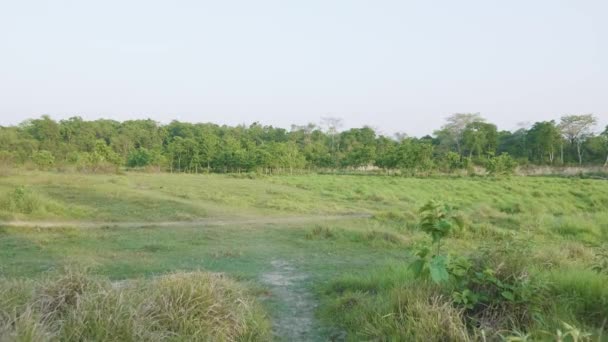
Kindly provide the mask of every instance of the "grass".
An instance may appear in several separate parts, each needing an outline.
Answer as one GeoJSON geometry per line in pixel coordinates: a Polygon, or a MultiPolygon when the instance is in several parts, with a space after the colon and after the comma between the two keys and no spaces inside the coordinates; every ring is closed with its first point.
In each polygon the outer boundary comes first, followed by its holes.
{"type": "Polygon", "coordinates": [[[122,341],[198,340],[237,341],[263,340],[270,338],[270,325],[262,309],[247,291],[222,275],[203,272],[173,273],[147,281],[135,280],[119,283],[112,283],[106,278],[89,276],[80,272],[68,271],[57,276],[34,281],[24,280],[3,280],[0,287],[0,308],[12,308],[0,311],[0,340],[39,341],[69,340],[122,341]]]}
{"type": "MultiPolygon", "coordinates": [[[[608,274],[592,270],[598,263],[598,251],[608,243],[608,184],[605,180],[549,177],[475,178],[412,178],[346,175],[315,175],[234,177],[227,175],[154,174],[94,175],[63,173],[27,172],[0,176],[0,220],[45,221],[58,223],[52,228],[0,227],[0,273],[5,293],[19,288],[38,289],[65,267],[87,268],[94,284],[128,283],[142,293],[158,292],[159,280],[170,274],[189,284],[195,276],[216,277],[200,271],[224,274],[224,280],[237,287],[255,309],[255,319],[244,325],[261,335],[241,335],[255,341],[271,338],[263,310],[271,322],[281,322],[281,317],[293,314],[289,303],[278,294],[292,293],[314,301],[315,314],[306,336],[290,335],[290,329],[272,328],[274,339],[343,340],[498,340],[514,334],[539,339],[554,339],[558,329],[567,334],[563,321],[598,338],[606,337],[608,274]],[[448,254],[490,259],[489,264],[506,274],[525,274],[540,296],[521,307],[496,307],[481,326],[470,318],[475,315],[452,302],[450,288],[435,286],[414,278],[407,268],[414,250],[429,239],[417,229],[420,207],[429,199],[440,199],[458,208],[466,223],[466,228],[451,235],[443,244],[448,254]],[[292,273],[283,287],[265,282],[267,274],[276,274],[278,260],[292,273]],[[268,217],[317,217],[309,222],[288,221],[268,222],[268,217]],[[347,218],[331,221],[325,215],[367,213],[371,218],[347,218]],[[77,227],[76,222],[109,222],[104,228],[77,227]],[[195,222],[188,225],[161,226],[166,221],[195,222]],[[130,227],[120,227],[120,222],[133,222],[130,227]],[[522,314],[530,320],[516,320],[522,314]]],[[[60,329],[53,323],[52,328],[22,330],[60,336],[60,329]]],[[[22,323],[38,321],[36,310],[23,313],[22,323]]],[[[218,329],[213,339],[221,339],[224,319],[214,321],[218,329]]],[[[243,307],[230,306],[233,315],[247,315],[243,307]]],[[[91,325],[87,322],[75,320],[73,330],[91,325]]],[[[30,303],[33,299],[22,294],[14,297],[30,303]]],[[[222,303],[228,293],[221,293],[214,299],[222,303]]],[[[29,307],[15,302],[0,307],[29,307]]],[[[129,287],[110,291],[132,291],[129,287]]],[[[183,328],[189,332],[186,319],[183,328]]]]}

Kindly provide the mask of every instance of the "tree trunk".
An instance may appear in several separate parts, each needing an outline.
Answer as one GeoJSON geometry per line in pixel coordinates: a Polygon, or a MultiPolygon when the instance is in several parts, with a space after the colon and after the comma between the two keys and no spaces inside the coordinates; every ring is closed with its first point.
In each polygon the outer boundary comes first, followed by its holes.
{"type": "Polygon", "coordinates": [[[579,165],[582,165],[582,158],[581,147],[581,143],[579,142],[577,142],[577,150],[579,161],[579,165]]]}
{"type": "Polygon", "coordinates": [[[564,150],[563,141],[560,146],[561,152],[561,163],[563,166],[564,162],[564,150]]]}
{"type": "Polygon", "coordinates": [[[608,153],[607,155],[606,160],[604,164],[604,167],[608,167],[608,153]]]}

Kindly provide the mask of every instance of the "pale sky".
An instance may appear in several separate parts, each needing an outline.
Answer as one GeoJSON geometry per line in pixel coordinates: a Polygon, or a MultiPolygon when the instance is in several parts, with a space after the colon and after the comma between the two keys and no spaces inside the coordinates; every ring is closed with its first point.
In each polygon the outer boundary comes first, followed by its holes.
{"type": "Polygon", "coordinates": [[[258,122],[287,128],[294,124],[318,123],[322,116],[342,117],[347,127],[370,125],[387,134],[402,132],[417,136],[433,132],[451,112],[479,112],[502,129],[516,129],[518,123],[557,119],[564,114],[596,113],[602,127],[608,124],[608,0],[521,0],[501,1],[309,0],[303,1],[197,0],[142,0],[66,1],[0,0],[0,125],[11,125],[46,113],[57,119],[78,115],[86,119],[109,118],[120,120],[150,118],[165,123],[174,120],[231,124],[258,122]]]}

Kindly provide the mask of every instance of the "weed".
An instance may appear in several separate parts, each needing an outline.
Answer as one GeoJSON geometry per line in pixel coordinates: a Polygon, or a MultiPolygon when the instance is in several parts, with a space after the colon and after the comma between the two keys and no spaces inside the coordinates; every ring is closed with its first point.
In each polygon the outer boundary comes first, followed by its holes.
{"type": "Polygon", "coordinates": [[[41,206],[41,201],[39,197],[30,190],[23,186],[18,186],[11,192],[6,195],[4,199],[0,204],[2,208],[7,211],[20,213],[25,214],[31,214],[38,210],[41,206]]]}
{"type": "Polygon", "coordinates": [[[605,274],[608,275],[608,243],[600,248],[598,248],[595,254],[595,258],[594,262],[591,269],[601,274],[605,274]]]}
{"type": "Polygon", "coordinates": [[[320,225],[316,225],[310,232],[306,234],[306,238],[310,240],[315,239],[332,239],[336,237],[336,235],[333,229],[332,228],[320,225]]]}

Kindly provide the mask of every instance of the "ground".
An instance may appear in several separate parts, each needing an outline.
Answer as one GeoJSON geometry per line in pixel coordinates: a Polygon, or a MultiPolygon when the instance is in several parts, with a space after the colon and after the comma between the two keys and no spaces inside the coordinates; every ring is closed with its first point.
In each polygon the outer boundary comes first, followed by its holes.
{"type": "MultiPolygon", "coordinates": [[[[535,246],[528,257],[539,277],[557,277],[557,273],[573,268],[590,269],[595,261],[595,251],[608,241],[608,182],[600,180],[536,177],[490,178],[410,178],[377,176],[303,175],[265,177],[253,175],[204,175],[128,173],[120,175],[93,175],[20,171],[0,177],[0,275],[5,278],[36,278],[66,266],[87,268],[90,273],[109,277],[113,281],[138,278],[152,278],[169,272],[202,270],[223,273],[250,288],[267,311],[277,340],[305,341],[374,339],[381,335],[372,319],[359,325],[345,313],[341,316],[335,311],[337,302],[347,300],[354,305],[353,312],[366,312],[357,306],[401,286],[383,278],[386,274],[403,275],[415,248],[429,239],[417,229],[419,207],[432,198],[456,206],[465,218],[467,228],[448,239],[447,245],[451,253],[466,253],[487,245],[507,240],[532,242],[535,246]],[[547,272],[541,270],[548,261],[552,263],[547,272]]],[[[562,315],[591,330],[598,328],[594,323],[585,323],[584,314],[604,315],[604,311],[584,307],[581,315],[571,310],[562,315]]],[[[608,300],[608,292],[600,289],[590,295],[600,295],[599,301],[608,300]]],[[[606,281],[605,276],[599,275],[593,281],[606,281]]]]}

